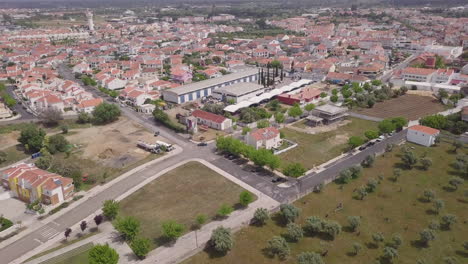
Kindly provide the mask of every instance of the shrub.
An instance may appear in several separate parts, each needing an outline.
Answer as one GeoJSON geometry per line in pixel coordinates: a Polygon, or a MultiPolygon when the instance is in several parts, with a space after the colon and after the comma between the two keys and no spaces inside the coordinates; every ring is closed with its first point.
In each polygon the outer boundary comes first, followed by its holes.
{"type": "Polygon", "coordinates": [[[290,223],[288,224],[287,225],[287,235],[290,240],[294,242],[297,242],[302,238],[304,234],[302,229],[300,225],[294,223],[290,223]]]}
{"type": "Polygon", "coordinates": [[[348,220],[349,225],[352,231],[355,232],[358,228],[360,226],[361,220],[360,216],[348,216],[347,220],[348,220]]]}
{"type": "Polygon", "coordinates": [[[333,239],[339,234],[341,233],[342,228],[340,224],[338,222],[334,221],[328,221],[323,224],[323,231],[326,235],[327,234],[333,239]]]}
{"type": "Polygon", "coordinates": [[[135,218],[131,216],[127,216],[129,217],[120,218],[115,222],[115,226],[116,230],[120,232],[126,241],[132,241],[138,234],[140,230],[140,222],[135,218]]]}
{"type": "Polygon", "coordinates": [[[149,239],[145,238],[135,238],[130,245],[130,247],[136,256],[140,258],[140,259],[144,259],[149,252],[150,250],[151,241],[149,239]]]}
{"type": "Polygon", "coordinates": [[[299,217],[300,211],[300,209],[290,204],[281,204],[280,207],[280,211],[282,216],[286,223],[296,222],[294,221],[299,217]]]}
{"type": "Polygon", "coordinates": [[[368,155],[361,163],[362,167],[368,168],[372,167],[375,161],[375,155],[368,155]]]}
{"type": "Polygon", "coordinates": [[[323,228],[324,222],[320,217],[316,216],[310,216],[312,217],[308,217],[305,222],[304,229],[307,233],[311,235],[319,233],[323,231],[323,228]]]}
{"type": "Polygon", "coordinates": [[[97,245],[93,247],[90,251],[88,256],[88,260],[90,264],[117,264],[119,259],[119,255],[118,254],[114,249],[110,248],[108,244],[104,245],[97,245]]]}
{"type": "Polygon", "coordinates": [[[457,217],[455,215],[451,214],[447,214],[443,216],[442,215],[441,222],[442,226],[448,229],[450,229],[453,224],[457,223],[457,217]]]}
{"type": "Polygon", "coordinates": [[[263,208],[257,208],[254,214],[254,218],[255,222],[263,226],[270,217],[267,209],[263,208]]]}
{"type": "Polygon", "coordinates": [[[305,174],[306,170],[301,163],[292,163],[287,165],[286,165],[284,169],[283,170],[284,175],[291,177],[295,177],[296,178],[301,176],[305,174]]]}
{"type": "Polygon", "coordinates": [[[39,151],[42,147],[43,142],[46,134],[45,131],[37,127],[37,125],[31,124],[30,124],[21,130],[20,136],[18,140],[25,148],[27,150],[34,153],[35,152],[39,151]]]}
{"type": "Polygon", "coordinates": [[[297,256],[297,264],[325,264],[325,263],[320,255],[314,252],[303,252],[297,256]]]}
{"type": "Polygon", "coordinates": [[[115,219],[118,214],[119,210],[119,203],[114,200],[106,200],[103,205],[103,215],[107,218],[111,220],[115,219]]]}
{"type": "Polygon", "coordinates": [[[428,246],[430,241],[434,240],[436,237],[436,235],[434,231],[430,229],[425,229],[420,232],[420,241],[427,246],[428,246]]]}
{"type": "Polygon", "coordinates": [[[272,239],[268,241],[268,245],[267,249],[272,256],[277,256],[282,259],[285,259],[290,253],[290,249],[286,241],[283,237],[277,236],[276,236],[272,238],[272,239]]]}
{"type": "Polygon", "coordinates": [[[369,139],[370,140],[375,139],[379,137],[379,135],[378,131],[373,130],[369,130],[364,133],[365,137],[369,139]]]}
{"type": "Polygon", "coordinates": [[[110,123],[117,120],[121,114],[121,112],[118,106],[113,104],[103,103],[97,106],[96,106],[92,113],[93,117],[93,121],[98,124],[105,124],[110,123]]]}
{"type": "Polygon", "coordinates": [[[177,239],[178,238],[183,234],[185,230],[185,226],[176,222],[173,220],[169,220],[162,223],[163,236],[172,241],[177,239]]]}
{"type": "Polygon", "coordinates": [[[234,210],[232,207],[226,204],[223,204],[218,211],[217,214],[220,217],[226,217],[231,214],[234,210]]]}
{"type": "Polygon", "coordinates": [[[247,191],[243,191],[240,193],[239,202],[242,206],[247,207],[250,203],[254,201],[254,197],[253,196],[250,192],[247,191]]]}
{"type": "Polygon", "coordinates": [[[225,253],[230,250],[231,250],[234,245],[234,241],[230,231],[230,229],[225,228],[221,226],[213,230],[211,237],[210,242],[216,251],[223,253],[225,253]]]}

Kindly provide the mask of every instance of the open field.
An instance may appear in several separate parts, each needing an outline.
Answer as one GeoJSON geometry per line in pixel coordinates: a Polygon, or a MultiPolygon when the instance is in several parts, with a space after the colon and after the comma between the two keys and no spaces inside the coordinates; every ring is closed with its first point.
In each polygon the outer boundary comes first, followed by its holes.
{"type": "Polygon", "coordinates": [[[20,132],[18,131],[11,131],[13,132],[2,134],[0,137],[0,150],[1,150],[14,146],[18,144],[18,139],[20,135],[20,132]]]}
{"type": "Polygon", "coordinates": [[[140,125],[122,116],[118,121],[104,126],[93,126],[88,128],[75,130],[66,138],[73,144],[77,145],[83,159],[90,159],[97,162],[102,165],[113,168],[122,168],[129,164],[145,158],[149,153],[137,147],[136,144],[138,140],[142,140],[146,142],[155,142],[157,138],[150,132],[140,125]]]}
{"type": "Polygon", "coordinates": [[[10,147],[3,149],[0,150],[0,151],[5,153],[6,155],[6,159],[4,162],[0,162],[0,167],[5,167],[12,164],[29,157],[29,155],[25,153],[24,149],[23,148],[19,143],[18,145],[14,145],[10,147]]]}
{"type": "Polygon", "coordinates": [[[161,225],[163,221],[174,220],[185,225],[187,232],[191,227],[195,222],[196,215],[202,214],[206,215],[210,220],[214,218],[219,208],[223,203],[234,206],[239,201],[239,195],[244,189],[198,162],[189,162],[161,176],[142,188],[120,202],[121,215],[126,216],[135,216],[141,223],[141,234],[154,242],[153,247],[162,245],[165,241],[162,235],[161,225]]]}
{"type": "Polygon", "coordinates": [[[445,110],[444,106],[437,101],[434,97],[414,95],[410,94],[406,94],[406,95],[375,104],[373,108],[359,109],[355,110],[357,113],[380,118],[386,118],[402,116],[410,120],[416,120],[422,117],[440,112],[445,110]]]}
{"type": "Polygon", "coordinates": [[[88,254],[93,246],[92,242],[84,245],[65,253],[61,255],[44,262],[40,263],[43,264],[85,264],[89,263],[88,258],[88,254]]]}
{"type": "MultiPolygon", "coordinates": [[[[290,257],[284,261],[269,257],[262,253],[271,237],[286,234],[286,228],[276,215],[264,227],[252,226],[243,229],[235,234],[235,248],[225,256],[216,255],[209,250],[204,251],[185,261],[186,264],[226,263],[296,263],[296,254],[307,251],[323,252],[328,250],[328,254],[323,258],[325,263],[330,264],[346,263],[355,264],[371,263],[382,264],[390,262],[376,260],[383,254],[383,243],[377,249],[373,243],[372,234],[376,232],[382,232],[387,243],[394,234],[399,234],[404,241],[398,250],[399,257],[393,263],[415,264],[418,259],[422,259],[429,264],[445,263],[443,257],[455,257],[458,263],[467,263],[468,253],[461,244],[468,239],[468,229],[466,219],[468,219],[468,199],[463,193],[467,189],[466,183],[454,191],[447,188],[449,177],[459,174],[450,167],[456,156],[452,151],[453,147],[443,142],[440,146],[428,148],[407,143],[419,157],[425,154],[434,162],[427,172],[416,167],[411,170],[403,169],[401,177],[395,182],[393,178],[393,168],[401,166],[400,147],[378,159],[372,168],[364,169],[361,177],[346,185],[329,184],[321,194],[311,193],[293,204],[302,210],[297,223],[303,225],[306,218],[310,216],[318,216],[323,219],[338,221],[343,227],[343,231],[334,240],[321,236],[306,236],[297,243],[288,243],[291,250],[290,257]],[[419,232],[428,227],[430,221],[439,219],[446,214],[455,214],[459,221],[449,230],[443,228],[436,232],[436,239],[430,243],[430,247],[423,247],[419,241],[419,232]],[[375,192],[370,194],[363,200],[353,199],[353,190],[366,184],[370,178],[378,179],[378,175],[384,176],[375,192]],[[433,189],[437,199],[442,199],[446,204],[438,216],[433,210],[433,205],[421,198],[424,189],[433,189]],[[347,216],[361,216],[361,225],[356,232],[351,232],[347,220],[347,216]],[[362,245],[362,251],[356,256],[352,253],[352,245],[355,241],[362,245]],[[341,202],[344,209],[334,211],[341,202]]],[[[466,148],[458,153],[468,152],[466,148]]]]}
{"type": "Polygon", "coordinates": [[[336,157],[347,150],[348,146],[347,144],[348,140],[351,136],[359,136],[364,138],[364,132],[371,129],[377,129],[378,123],[370,121],[354,118],[348,118],[351,122],[332,131],[315,134],[308,134],[300,132],[287,128],[281,130],[284,134],[286,139],[292,140],[294,142],[299,143],[297,147],[279,155],[284,163],[300,162],[305,168],[310,169],[336,157]]]}

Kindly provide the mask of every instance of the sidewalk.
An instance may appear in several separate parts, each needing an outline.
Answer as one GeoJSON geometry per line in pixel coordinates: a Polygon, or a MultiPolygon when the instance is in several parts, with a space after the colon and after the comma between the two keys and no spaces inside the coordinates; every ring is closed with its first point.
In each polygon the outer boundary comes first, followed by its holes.
{"type": "MultiPolygon", "coordinates": [[[[79,200],[74,202],[68,207],[61,210],[57,213],[50,216],[41,221],[37,221],[30,226],[24,231],[15,236],[0,243],[0,249],[14,242],[31,233],[35,231],[41,227],[53,221],[57,218],[71,211],[78,206],[97,194],[117,183],[122,180],[152,165],[163,161],[182,152],[181,148],[175,145],[175,150],[157,159],[151,161],[133,169],[125,173],[114,179],[106,184],[97,186],[88,191],[84,197],[79,200]]],[[[35,254],[31,254],[30,256],[36,255],[35,254]]],[[[34,252],[37,250],[32,250],[34,252]]]]}
{"type": "MultiPolygon", "coordinates": [[[[114,229],[109,221],[104,224],[111,226],[100,230],[104,233],[89,238],[96,244],[103,244],[108,243],[112,248],[116,249],[120,256],[119,263],[176,263],[185,259],[202,250],[209,239],[213,230],[219,226],[231,228],[233,232],[248,224],[252,218],[254,213],[257,208],[266,208],[271,211],[279,206],[278,202],[247,184],[208,162],[200,159],[188,159],[158,172],[136,186],[119,196],[116,200],[119,201],[127,197],[150,182],[170,171],[188,162],[195,161],[203,164],[233,182],[257,196],[257,200],[250,204],[248,208],[241,210],[234,211],[229,217],[224,220],[211,222],[203,226],[200,230],[191,232],[178,239],[176,243],[170,247],[162,246],[152,251],[145,260],[141,261],[137,259],[128,245],[119,238],[119,234],[114,229]],[[198,239],[198,246],[196,242],[198,239]]],[[[51,247],[63,238],[63,236],[59,236],[41,246],[17,260],[13,263],[20,263],[26,259],[51,247]]],[[[40,259],[44,260],[64,253],[86,243],[81,241],[74,244],[42,257],[40,259]]],[[[99,210],[85,220],[89,223],[93,223],[92,219],[96,214],[100,214],[102,210],[99,210]]],[[[71,229],[79,231],[79,222],[71,229]]],[[[35,264],[40,262],[30,262],[30,264],[35,264]]],[[[82,241],[89,241],[87,239],[82,241]]]]}

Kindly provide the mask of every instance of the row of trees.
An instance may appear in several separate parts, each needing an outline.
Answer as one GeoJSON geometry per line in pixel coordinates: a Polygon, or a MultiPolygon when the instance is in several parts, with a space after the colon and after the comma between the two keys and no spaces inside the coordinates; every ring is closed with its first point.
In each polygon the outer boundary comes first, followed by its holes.
{"type": "Polygon", "coordinates": [[[464,121],[462,121],[461,117],[461,113],[457,113],[445,116],[438,114],[425,117],[421,118],[420,123],[422,125],[437,129],[450,131],[451,133],[459,135],[468,131],[468,124],[464,121]]]}

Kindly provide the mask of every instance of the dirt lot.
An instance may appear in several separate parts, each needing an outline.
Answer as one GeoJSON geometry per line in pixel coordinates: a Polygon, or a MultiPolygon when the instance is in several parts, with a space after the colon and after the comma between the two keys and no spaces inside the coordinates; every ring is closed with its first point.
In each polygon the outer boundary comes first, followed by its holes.
{"type": "Polygon", "coordinates": [[[386,118],[402,116],[410,120],[416,120],[422,117],[440,112],[444,110],[444,106],[439,103],[436,98],[427,96],[422,96],[414,95],[406,94],[408,95],[401,96],[397,98],[388,100],[380,103],[375,104],[374,108],[366,109],[359,109],[354,111],[357,113],[380,118],[386,118]]]}
{"type": "Polygon", "coordinates": [[[89,159],[96,161],[103,165],[108,167],[119,168],[123,167],[128,164],[143,159],[149,155],[149,153],[137,147],[136,144],[139,139],[151,143],[159,140],[168,141],[155,136],[154,138],[153,134],[146,130],[140,125],[126,118],[122,117],[117,122],[104,126],[94,126],[89,128],[73,130],[73,132],[66,138],[72,143],[77,145],[81,153],[82,158],[89,159]]]}
{"type": "Polygon", "coordinates": [[[20,131],[14,131],[9,133],[3,134],[0,137],[0,150],[8,148],[14,146],[18,144],[18,140],[20,133],[20,131]]]}

